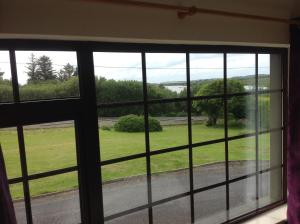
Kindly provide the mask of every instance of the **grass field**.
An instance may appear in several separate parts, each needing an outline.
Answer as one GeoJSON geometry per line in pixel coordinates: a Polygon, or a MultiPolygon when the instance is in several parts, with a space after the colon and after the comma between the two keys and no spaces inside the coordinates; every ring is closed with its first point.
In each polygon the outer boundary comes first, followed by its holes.
{"type": "MultiPolygon", "coordinates": [[[[35,129],[25,129],[24,131],[28,169],[28,174],[33,174],[76,165],[75,138],[74,128],[70,127],[63,128],[35,129]]],[[[101,159],[106,160],[133,154],[140,153],[145,151],[145,137],[144,133],[126,133],[116,132],[112,130],[108,131],[100,130],[101,154],[101,159]]],[[[75,172],[36,180],[30,182],[30,192],[33,197],[45,193],[62,191],[78,187],[77,178],[77,173],[75,172]]],[[[16,130],[12,129],[0,130],[0,141],[3,149],[9,178],[21,177],[21,172],[16,130]]],[[[188,144],[187,127],[183,125],[176,126],[165,126],[163,132],[150,133],[150,142],[151,150],[158,150],[175,146],[188,144]]],[[[131,176],[138,175],[146,173],[146,160],[142,158],[116,164],[104,166],[102,172],[104,182],[105,181],[131,176]]],[[[188,150],[174,152],[151,157],[151,168],[153,173],[179,169],[188,167],[188,150]]],[[[196,166],[225,160],[224,149],[224,143],[219,143],[194,149],[194,165],[196,166]]],[[[229,160],[255,160],[255,140],[253,137],[229,142],[229,160]]],[[[198,142],[222,138],[224,137],[224,129],[221,127],[208,127],[200,124],[198,125],[193,125],[193,142],[198,142]]],[[[265,160],[269,160],[269,135],[265,134],[260,137],[260,159],[265,160]]],[[[11,189],[14,199],[22,198],[22,184],[13,184],[11,189]]],[[[235,128],[230,128],[230,135],[236,135],[249,132],[247,129],[235,128]]]]}

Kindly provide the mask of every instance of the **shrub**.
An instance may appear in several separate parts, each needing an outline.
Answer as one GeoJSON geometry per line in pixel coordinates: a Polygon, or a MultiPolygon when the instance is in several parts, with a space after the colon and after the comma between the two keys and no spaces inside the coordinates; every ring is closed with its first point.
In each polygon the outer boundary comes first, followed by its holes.
{"type": "MultiPolygon", "coordinates": [[[[127,115],[119,118],[118,122],[114,125],[114,129],[117,131],[124,132],[142,132],[145,130],[144,121],[144,117],[142,116],[133,115],[131,114],[132,115],[127,115]]],[[[162,131],[162,126],[161,126],[159,121],[153,118],[149,117],[149,131],[153,132],[156,131],[162,131]]]]}
{"type": "Polygon", "coordinates": [[[105,125],[101,127],[101,130],[108,131],[112,130],[111,129],[111,127],[105,125]]]}

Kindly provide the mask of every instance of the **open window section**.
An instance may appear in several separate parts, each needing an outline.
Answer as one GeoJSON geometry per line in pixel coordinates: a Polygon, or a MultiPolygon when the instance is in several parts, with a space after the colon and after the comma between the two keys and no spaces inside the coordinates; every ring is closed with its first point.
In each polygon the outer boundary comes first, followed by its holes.
{"type": "Polygon", "coordinates": [[[224,76],[224,58],[223,54],[219,54],[197,53],[191,53],[190,56],[190,74],[191,90],[191,94],[193,97],[202,96],[206,96],[219,95],[224,93],[224,82],[223,84],[224,76]]]}
{"type": "Polygon", "coordinates": [[[212,144],[193,148],[193,164],[194,186],[195,190],[215,184],[217,184],[226,181],[225,174],[225,144],[223,141],[222,143],[212,144]]]}
{"type": "Polygon", "coordinates": [[[8,128],[0,129],[0,141],[3,153],[8,179],[16,178],[22,176],[21,170],[20,159],[19,148],[17,131],[15,127],[11,127],[13,128],[8,128]]]}
{"type": "Polygon", "coordinates": [[[113,103],[130,102],[135,101],[139,101],[143,100],[143,93],[142,72],[141,57],[141,53],[130,53],[108,52],[93,52],[94,62],[94,70],[95,74],[96,86],[97,104],[113,103]]]}
{"type": "Polygon", "coordinates": [[[158,99],[179,98],[179,97],[183,98],[187,97],[186,87],[187,83],[186,78],[186,54],[182,53],[146,53],[146,67],[147,79],[148,99],[158,99]]]}
{"type": "Polygon", "coordinates": [[[17,72],[19,85],[20,101],[38,100],[62,98],[79,97],[79,88],[77,59],[76,52],[66,51],[16,51],[17,72]]]}
{"type": "Polygon", "coordinates": [[[13,95],[12,80],[11,73],[10,60],[9,51],[6,51],[0,50],[0,103],[5,103],[14,101],[13,100],[13,95]]]}
{"type": "Polygon", "coordinates": [[[145,125],[144,110],[143,106],[117,106],[119,107],[104,108],[100,107],[98,110],[98,118],[100,138],[100,146],[101,160],[104,161],[132,155],[136,154],[145,153],[145,125]]]}
{"type": "Polygon", "coordinates": [[[77,166],[76,143],[75,135],[74,122],[72,121],[62,121],[64,122],[43,123],[34,125],[24,126],[24,138],[26,153],[28,172],[29,175],[47,172],[66,168],[75,167],[77,166]]]}
{"type": "Polygon", "coordinates": [[[128,161],[116,163],[108,165],[102,166],[102,187],[103,193],[104,213],[105,219],[111,216],[137,207],[142,206],[148,203],[147,192],[146,160],[144,157],[140,159],[130,160],[128,161]]]}
{"type": "Polygon", "coordinates": [[[149,126],[150,148],[152,150],[158,150],[175,147],[187,145],[188,143],[188,127],[187,106],[187,102],[183,102],[165,103],[157,103],[148,105],[149,117],[149,126]]]}
{"type": "Polygon", "coordinates": [[[190,190],[189,162],[188,150],[179,150],[181,151],[160,154],[151,156],[151,168],[152,176],[151,174],[152,190],[152,197],[154,202],[183,193],[189,192],[190,190]]]}
{"type": "Polygon", "coordinates": [[[62,174],[44,178],[29,181],[29,185],[31,198],[31,205],[32,209],[33,223],[66,223],[75,224],[81,222],[81,214],[79,201],[78,180],[78,176],[77,172],[72,172],[70,173],[62,174]]]}

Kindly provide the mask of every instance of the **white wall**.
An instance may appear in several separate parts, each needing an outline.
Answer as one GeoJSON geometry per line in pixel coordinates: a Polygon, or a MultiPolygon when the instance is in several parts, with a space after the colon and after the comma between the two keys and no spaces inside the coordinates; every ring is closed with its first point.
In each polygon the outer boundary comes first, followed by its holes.
{"type": "MultiPolygon", "coordinates": [[[[151,42],[188,42],[192,41],[201,42],[233,42],[256,43],[285,44],[289,44],[289,26],[284,24],[218,16],[198,14],[180,21],[177,17],[176,12],[154,9],[149,9],[90,2],[84,2],[79,0],[3,0],[0,3],[0,37],[26,37],[75,39],[116,40],[151,42]]],[[[292,7],[292,0],[260,0],[227,0],[177,1],[165,0],[165,2],[170,2],[177,3],[184,2],[188,5],[201,2],[200,7],[223,9],[229,11],[233,11],[286,18],[290,16],[292,7]],[[270,5],[263,6],[266,2],[270,5]]]]}

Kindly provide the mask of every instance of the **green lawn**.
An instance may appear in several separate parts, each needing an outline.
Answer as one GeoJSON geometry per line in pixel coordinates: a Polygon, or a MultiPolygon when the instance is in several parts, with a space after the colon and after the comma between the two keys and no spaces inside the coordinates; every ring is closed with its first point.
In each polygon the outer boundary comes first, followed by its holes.
{"type": "MultiPolygon", "coordinates": [[[[27,161],[29,174],[33,174],[76,165],[75,142],[74,128],[68,128],[34,129],[25,129],[24,133],[25,139],[27,161]]],[[[125,133],[100,130],[101,154],[101,159],[106,160],[128,155],[145,152],[145,137],[144,133],[125,133]]],[[[44,193],[55,192],[71,189],[77,187],[77,174],[75,173],[64,174],[32,181],[30,181],[30,192],[33,197],[44,193]]],[[[150,142],[151,150],[159,150],[165,148],[187,144],[187,127],[182,125],[177,126],[165,126],[163,132],[150,133],[150,142]]],[[[0,140],[4,153],[9,178],[12,178],[21,176],[21,171],[19,159],[16,130],[0,130],[0,140]]],[[[146,173],[146,160],[142,158],[116,164],[104,166],[102,173],[104,182],[124,177],[138,175],[146,173]]],[[[151,166],[152,172],[160,172],[178,169],[188,167],[188,150],[174,152],[151,157],[151,166]]],[[[195,148],[193,161],[195,166],[210,163],[224,161],[224,143],[195,148]]],[[[251,160],[255,159],[255,138],[248,138],[246,139],[236,140],[229,143],[229,160],[251,160]]],[[[224,137],[224,131],[222,127],[207,127],[203,124],[193,125],[193,142],[198,142],[216,139],[224,137]]],[[[265,134],[260,138],[266,144],[261,144],[260,151],[260,159],[265,160],[269,159],[269,135],[265,134]]],[[[14,198],[22,198],[22,184],[16,184],[11,186],[11,190],[14,198]]],[[[229,134],[234,135],[247,133],[247,129],[231,128],[229,134]]]]}

